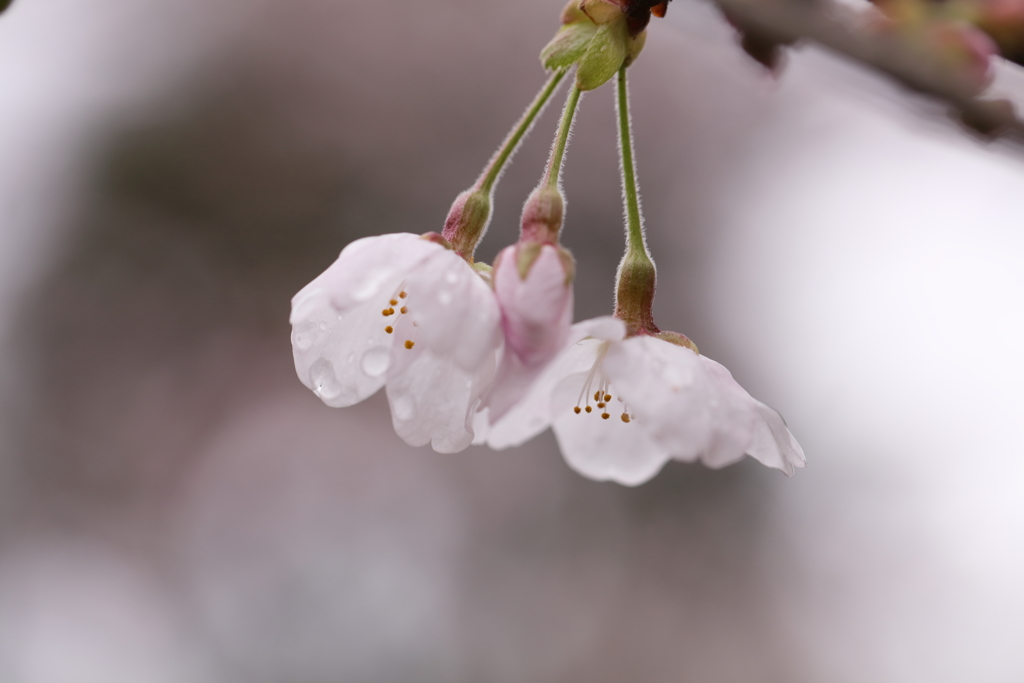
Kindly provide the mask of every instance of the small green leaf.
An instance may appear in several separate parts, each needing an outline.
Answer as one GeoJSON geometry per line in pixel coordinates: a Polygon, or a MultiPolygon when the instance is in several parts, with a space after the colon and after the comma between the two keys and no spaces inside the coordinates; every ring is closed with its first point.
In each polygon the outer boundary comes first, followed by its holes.
{"type": "Polygon", "coordinates": [[[543,66],[549,70],[569,67],[580,59],[585,53],[589,44],[597,32],[599,27],[588,20],[581,22],[564,26],[557,32],[555,36],[542,51],[540,57],[543,66]]]}
{"type": "Polygon", "coordinates": [[[623,18],[600,26],[579,63],[576,78],[577,84],[581,91],[588,91],[598,88],[613,77],[618,71],[629,54],[631,40],[628,33],[627,21],[623,18]]]}
{"type": "Polygon", "coordinates": [[[544,245],[543,243],[529,241],[531,242],[521,242],[518,246],[516,251],[517,263],[517,269],[521,280],[525,281],[533,265],[539,256],[544,245]]]}

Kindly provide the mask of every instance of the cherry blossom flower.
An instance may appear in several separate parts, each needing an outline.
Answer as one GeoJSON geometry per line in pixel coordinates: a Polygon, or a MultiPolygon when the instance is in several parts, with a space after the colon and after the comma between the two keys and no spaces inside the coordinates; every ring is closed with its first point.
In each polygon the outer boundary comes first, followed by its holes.
{"type": "Polygon", "coordinates": [[[574,324],[568,345],[538,378],[524,399],[491,427],[486,443],[496,449],[519,445],[551,426],[565,459],[573,469],[590,478],[635,486],[650,479],[670,460],[701,462],[712,468],[726,467],[748,455],[789,475],[806,462],[802,451],[778,413],[750,396],[720,364],[675,341],[676,334],[626,336],[626,324],[614,317],[603,317],[574,324]]]}
{"type": "Polygon", "coordinates": [[[473,439],[472,417],[482,395],[492,380],[501,343],[500,314],[492,289],[471,265],[441,243],[412,234],[402,233],[359,239],[345,247],[336,262],[293,297],[291,318],[293,350],[297,374],[303,383],[329,406],[342,407],[358,403],[385,386],[396,432],[410,445],[430,444],[440,452],[456,452],[466,447],[473,439]]]}

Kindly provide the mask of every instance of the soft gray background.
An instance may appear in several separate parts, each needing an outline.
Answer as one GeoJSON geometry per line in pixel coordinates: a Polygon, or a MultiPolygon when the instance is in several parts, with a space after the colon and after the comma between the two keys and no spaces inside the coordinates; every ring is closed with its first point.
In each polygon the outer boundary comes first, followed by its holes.
{"type": "MultiPolygon", "coordinates": [[[[1017,683],[1024,678],[1024,432],[1022,426],[1024,255],[1020,207],[1024,162],[1017,151],[976,141],[945,120],[942,109],[814,48],[792,53],[780,80],[773,80],[739,54],[727,25],[697,0],[675,1],[632,73],[638,154],[650,240],[660,267],[658,323],[689,335],[754,394],[782,411],[808,454],[809,466],[789,480],[750,461],[719,472],[677,464],[636,490],[584,480],[566,468],[549,433],[519,450],[441,455],[404,446],[394,435],[382,396],[343,411],[326,408],[293,377],[287,322],[289,298],[355,237],[385,232],[438,230],[453,196],[468,185],[544,78],[535,56],[554,30],[561,0],[392,2],[228,0],[17,0],[0,23],[0,678],[13,683],[621,682],[770,683],[1017,683]]],[[[566,243],[578,257],[577,319],[609,313],[613,272],[622,241],[611,91],[586,95],[568,160],[566,243]]],[[[516,236],[519,205],[541,172],[556,118],[550,109],[498,190],[496,218],[479,256],[486,261],[516,236]]],[[[1007,71],[996,87],[1020,93],[1018,74],[1007,71]]]]}

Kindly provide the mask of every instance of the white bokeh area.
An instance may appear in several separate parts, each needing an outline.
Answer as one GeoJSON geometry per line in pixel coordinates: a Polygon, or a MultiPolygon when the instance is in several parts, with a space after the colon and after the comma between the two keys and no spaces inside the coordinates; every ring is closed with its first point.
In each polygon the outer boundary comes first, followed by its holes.
{"type": "Polygon", "coordinates": [[[1019,208],[1024,184],[1024,157],[1010,148],[975,140],[942,119],[937,107],[911,98],[824,53],[807,48],[791,59],[742,172],[733,178],[733,197],[708,289],[716,298],[716,316],[769,395],[762,397],[783,411],[808,454],[808,468],[779,486],[778,546],[774,548],[790,634],[804,645],[812,680],[896,682],[1020,681],[1024,676],[1024,460],[1024,225],[1019,208]]]}

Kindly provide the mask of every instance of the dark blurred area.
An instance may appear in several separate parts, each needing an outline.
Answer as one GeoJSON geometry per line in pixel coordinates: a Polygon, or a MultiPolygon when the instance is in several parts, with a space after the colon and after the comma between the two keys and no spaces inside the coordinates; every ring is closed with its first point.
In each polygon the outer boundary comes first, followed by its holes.
{"type": "MultiPolygon", "coordinates": [[[[44,246],[24,251],[35,265],[14,292],[5,325],[0,522],[0,680],[21,683],[191,681],[263,683],[349,681],[697,681],[701,682],[934,681],[935,662],[891,664],[883,645],[846,638],[848,575],[823,573],[811,583],[798,544],[850,532],[838,526],[787,532],[792,516],[814,515],[824,489],[803,489],[750,461],[719,472],[673,463],[650,484],[634,489],[588,481],[567,470],[550,433],[515,451],[470,450],[452,456],[407,447],[393,434],[383,395],[342,411],[324,407],[293,375],[288,323],[289,299],[355,238],[388,232],[438,230],[453,197],[468,185],[544,79],[535,55],[553,32],[560,2],[354,2],[236,3],[186,4],[172,22],[154,8],[128,18],[148,26],[136,36],[113,30],[100,9],[94,41],[122,41],[127,61],[153,31],[189,58],[153,77],[134,100],[100,112],[65,149],[80,156],[72,187],[55,186],[48,202],[61,206],[44,246]],[[837,632],[831,640],[794,625],[811,614],[837,632]]],[[[734,194],[746,147],[772,120],[764,92],[776,86],[732,49],[725,24],[705,10],[692,13],[676,24],[652,24],[650,43],[633,76],[634,114],[650,239],[660,266],[659,323],[693,336],[703,352],[730,365],[740,381],[788,414],[826,488],[846,472],[822,465],[847,432],[810,427],[815,393],[774,389],[777,377],[744,353],[756,339],[721,321],[717,253],[736,246],[718,227],[740,202],[734,194]]],[[[585,97],[566,168],[566,242],[579,261],[576,320],[610,313],[613,275],[623,241],[611,95],[606,89],[585,97]]],[[[498,189],[495,221],[479,255],[485,261],[516,238],[520,203],[540,176],[558,104],[548,111],[498,189]]],[[[0,30],[65,23],[57,1],[20,14],[21,2],[3,17],[0,30]]],[[[862,590],[903,561],[884,554],[862,590]]],[[[992,682],[1021,671],[1019,658],[1003,657],[992,682]]],[[[116,58],[96,69],[96,82],[120,79],[116,58]]]]}

